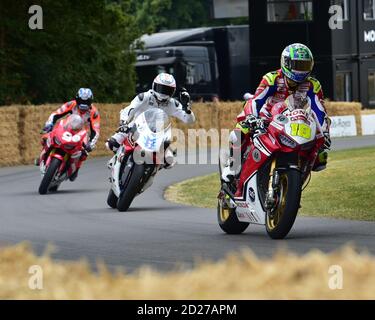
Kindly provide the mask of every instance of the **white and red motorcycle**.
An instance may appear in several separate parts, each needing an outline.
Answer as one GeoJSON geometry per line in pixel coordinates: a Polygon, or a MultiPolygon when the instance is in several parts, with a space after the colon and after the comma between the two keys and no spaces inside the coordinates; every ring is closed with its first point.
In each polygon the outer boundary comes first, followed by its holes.
{"type": "MultiPolygon", "coordinates": [[[[288,234],[293,225],[300,206],[301,193],[304,185],[309,178],[319,150],[324,143],[324,136],[315,114],[308,105],[305,109],[296,109],[287,103],[277,105],[271,110],[272,120],[262,132],[252,137],[246,146],[242,161],[241,174],[247,177],[240,182],[238,174],[232,183],[222,183],[217,205],[218,222],[223,231],[230,234],[240,234],[251,224],[265,225],[268,235],[275,239],[282,239],[288,234]]],[[[220,175],[223,168],[224,161],[220,161],[220,175]]]]}
{"type": "Polygon", "coordinates": [[[112,208],[116,208],[120,211],[127,211],[135,197],[151,186],[154,177],[159,170],[164,166],[165,162],[171,163],[175,159],[165,159],[165,150],[169,144],[172,135],[171,130],[171,124],[168,116],[162,109],[153,108],[144,112],[137,117],[129,130],[127,137],[114,156],[108,163],[108,167],[111,172],[110,182],[111,186],[107,200],[107,204],[112,208]]]}

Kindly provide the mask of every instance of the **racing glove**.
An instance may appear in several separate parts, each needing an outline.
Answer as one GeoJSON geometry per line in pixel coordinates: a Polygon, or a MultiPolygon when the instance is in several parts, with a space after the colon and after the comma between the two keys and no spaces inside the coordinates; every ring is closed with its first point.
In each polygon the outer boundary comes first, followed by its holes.
{"type": "Polygon", "coordinates": [[[42,128],[42,133],[48,133],[52,131],[54,126],[54,124],[52,123],[46,123],[43,129],[42,128]]]}
{"type": "Polygon", "coordinates": [[[117,130],[117,132],[123,133],[127,133],[129,130],[128,123],[123,120],[121,120],[119,126],[117,130]]]}
{"type": "Polygon", "coordinates": [[[190,101],[191,99],[189,94],[185,88],[181,88],[180,95],[180,101],[183,107],[183,109],[187,114],[191,114],[191,106],[190,101]]]}
{"type": "Polygon", "coordinates": [[[114,152],[118,152],[117,151],[120,146],[120,144],[115,140],[117,139],[111,138],[107,140],[105,144],[107,148],[108,149],[114,152]]]}
{"type": "Polygon", "coordinates": [[[251,129],[252,133],[253,132],[261,130],[264,130],[265,128],[264,124],[264,120],[253,115],[248,115],[245,120],[241,123],[241,125],[247,128],[251,129]]]}
{"type": "Polygon", "coordinates": [[[324,149],[329,150],[330,150],[331,146],[331,140],[330,136],[328,132],[324,132],[326,133],[323,133],[325,141],[323,147],[324,149]]]}
{"type": "Polygon", "coordinates": [[[87,143],[89,144],[85,145],[84,150],[88,153],[92,152],[95,148],[95,144],[91,143],[87,143]]]}

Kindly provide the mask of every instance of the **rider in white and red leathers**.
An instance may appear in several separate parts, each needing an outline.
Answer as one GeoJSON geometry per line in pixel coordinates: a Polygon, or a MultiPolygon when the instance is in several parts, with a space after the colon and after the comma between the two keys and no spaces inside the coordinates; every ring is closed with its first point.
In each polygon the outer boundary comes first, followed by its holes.
{"type": "MultiPolygon", "coordinates": [[[[182,89],[180,93],[180,102],[172,97],[176,89],[176,81],[172,75],[165,73],[160,73],[154,80],[151,90],[140,94],[135,97],[129,106],[123,109],[120,113],[120,128],[106,143],[107,148],[115,152],[116,152],[127,136],[127,129],[135,118],[142,113],[151,108],[160,108],[169,116],[177,118],[183,122],[189,124],[195,122],[195,116],[191,109],[190,96],[186,90],[182,89]]],[[[173,157],[173,151],[168,147],[165,151],[165,158],[173,157]]],[[[167,160],[165,168],[171,168],[174,164],[167,160]]]]}
{"type": "MultiPolygon", "coordinates": [[[[305,45],[299,44],[292,44],[284,49],[281,58],[281,69],[266,74],[261,81],[253,97],[245,103],[244,110],[237,118],[237,125],[235,130],[231,132],[230,139],[232,144],[231,151],[231,157],[233,154],[233,149],[237,147],[241,148],[241,152],[251,133],[248,128],[243,128],[241,122],[250,117],[255,126],[260,123],[267,123],[271,116],[270,111],[275,104],[285,101],[288,96],[292,94],[299,94],[308,98],[311,103],[311,108],[315,113],[325,137],[325,150],[321,150],[313,169],[314,171],[318,171],[322,170],[326,167],[327,157],[326,149],[329,149],[331,143],[329,132],[329,120],[324,105],[324,98],[322,89],[318,80],[310,76],[314,63],[313,57],[311,52],[305,45]],[[241,140],[241,146],[234,145],[241,140]]],[[[221,178],[224,182],[229,182],[239,172],[240,168],[233,168],[233,159],[230,157],[223,170],[221,178]]],[[[244,177],[240,177],[238,189],[241,187],[241,183],[244,177]]]]}

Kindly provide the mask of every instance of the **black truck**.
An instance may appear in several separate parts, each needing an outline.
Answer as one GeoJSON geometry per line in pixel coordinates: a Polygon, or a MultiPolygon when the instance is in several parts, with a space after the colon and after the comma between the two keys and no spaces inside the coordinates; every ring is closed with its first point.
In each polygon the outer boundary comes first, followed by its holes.
{"type": "Polygon", "coordinates": [[[137,56],[136,68],[137,76],[137,93],[148,90],[155,76],[161,72],[168,72],[175,76],[178,87],[185,87],[190,92],[193,99],[198,100],[211,101],[216,95],[221,100],[242,100],[243,94],[249,90],[250,82],[249,67],[250,63],[249,36],[249,25],[240,26],[206,27],[162,32],[143,36],[139,39],[143,42],[143,50],[136,50],[137,56]]]}

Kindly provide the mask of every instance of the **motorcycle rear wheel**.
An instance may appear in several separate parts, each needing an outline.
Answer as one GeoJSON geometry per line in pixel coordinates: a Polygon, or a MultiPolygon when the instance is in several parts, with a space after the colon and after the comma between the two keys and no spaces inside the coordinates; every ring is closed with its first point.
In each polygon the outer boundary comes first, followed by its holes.
{"type": "Polygon", "coordinates": [[[296,170],[290,169],[280,174],[280,196],[278,205],[271,217],[268,213],[266,216],[266,230],[269,236],[273,239],[284,239],[290,231],[295,221],[300,205],[302,189],[302,180],[301,173],[296,170]]]}
{"type": "MultiPolygon", "coordinates": [[[[39,194],[43,195],[47,194],[50,189],[50,185],[54,178],[60,166],[62,161],[56,158],[52,158],[52,159],[48,168],[40,184],[39,189],[39,194]]],[[[54,188],[53,186],[52,189],[54,188]]]]}

